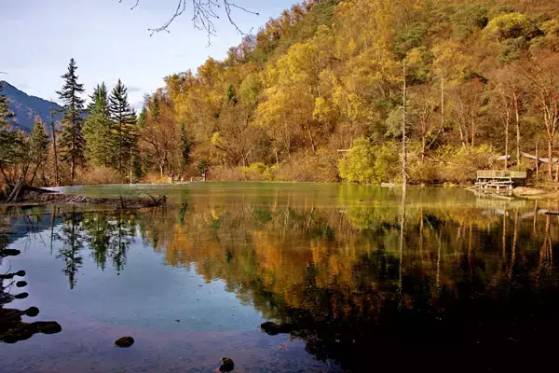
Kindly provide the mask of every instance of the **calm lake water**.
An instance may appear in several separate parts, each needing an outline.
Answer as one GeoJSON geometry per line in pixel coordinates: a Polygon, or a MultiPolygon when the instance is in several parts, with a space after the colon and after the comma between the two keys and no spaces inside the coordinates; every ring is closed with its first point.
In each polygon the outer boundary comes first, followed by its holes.
{"type": "Polygon", "coordinates": [[[559,241],[559,217],[544,214],[546,209],[559,210],[558,203],[480,199],[463,189],[411,188],[404,200],[399,190],[343,185],[241,183],[209,183],[168,187],[124,186],[70,188],[70,192],[107,196],[147,193],[168,195],[169,205],[165,208],[117,212],[92,207],[58,206],[0,211],[1,248],[0,273],[4,275],[0,297],[0,316],[37,306],[39,315],[0,320],[0,372],[214,372],[225,355],[235,361],[235,372],[323,372],[356,371],[473,371],[521,370],[526,359],[531,365],[553,359],[559,337],[559,284],[557,253],[559,241]],[[114,346],[114,341],[121,336],[134,336],[135,344],[126,350],[114,346]],[[61,330],[36,327],[45,321],[58,323],[61,330]],[[22,251],[19,255],[7,255],[5,249],[22,251]],[[7,277],[23,269],[24,276],[7,277]]]}

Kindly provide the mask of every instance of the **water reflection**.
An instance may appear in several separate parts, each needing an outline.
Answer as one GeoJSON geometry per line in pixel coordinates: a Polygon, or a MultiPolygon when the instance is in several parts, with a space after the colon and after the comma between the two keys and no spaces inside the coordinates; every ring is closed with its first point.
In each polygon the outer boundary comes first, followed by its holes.
{"type": "MultiPolygon", "coordinates": [[[[30,294],[21,290],[27,287],[28,283],[24,280],[26,273],[23,269],[15,272],[0,273],[0,342],[9,343],[14,343],[28,339],[37,333],[48,334],[55,334],[61,332],[61,327],[57,322],[51,321],[39,321],[28,323],[23,320],[24,316],[35,318],[40,312],[37,307],[30,307],[25,310],[13,308],[5,308],[15,301],[28,298],[30,294]]],[[[4,258],[8,258],[20,255],[21,251],[16,249],[12,249],[5,247],[10,243],[9,235],[4,229],[0,229],[0,265],[4,258]]]]}
{"type": "Polygon", "coordinates": [[[262,332],[272,335],[288,334],[305,342],[307,351],[320,360],[334,362],[339,369],[367,372],[371,366],[414,365],[417,361],[397,358],[401,349],[425,356],[435,355],[441,351],[460,351],[461,357],[489,349],[495,351],[524,346],[542,345],[552,341],[559,330],[559,285],[554,255],[559,241],[558,218],[545,213],[556,206],[527,201],[495,201],[453,196],[444,190],[411,190],[406,199],[396,190],[341,187],[333,198],[322,198],[310,193],[198,194],[167,208],[128,212],[88,212],[74,209],[55,213],[53,234],[70,288],[80,287],[76,280],[85,255],[91,255],[101,271],[111,264],[118,272],[125,271],[131,244],[139,240],[162,254],[166,265],[194,269],[208,281],[221,278],[231,292],[260,311],[269,322],[262,325],[262,332]]]}

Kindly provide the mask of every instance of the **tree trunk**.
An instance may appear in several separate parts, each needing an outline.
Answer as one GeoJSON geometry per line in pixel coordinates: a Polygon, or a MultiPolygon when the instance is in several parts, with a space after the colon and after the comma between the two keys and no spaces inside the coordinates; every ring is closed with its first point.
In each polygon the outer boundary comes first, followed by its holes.
{"type": "Polygon", "coordinates": [[[406,136],[407,106],[407,83],[406,74],[407,74],[405,62],[404,61],[403,68],[403,92],[402,101],[403,105],[402,124],[402,178],[402,185],[404,193],[405,193],[407,186],[407,140],[406,136]]]}
{"type": "Polygon", "coordinates": [[[519,166],[521,163],[520,140],[521,142],[520,127],[520,122],[519,103],[519,99],[517,93],[513,91],[513,103],[515,112],[516,132],[516,147],[517,165],[519,166]]]}
{"type": "Polygon", "coordinates": [[[55,186],[59,186],[59,176],[58,157],[57,144],[56,131],[56,127],[54,123],[54,122],[51,123],[51,127],[53,142],[54,163],[55,173],[55,186]]]}
{"type": "Polygon", "coordinates": [[[548,171],[549,179],[552,180],[553,180],[553,170],[552,166],[553,152],[553,140],[554,139],[550,138],[548,140],[548,157],[550,161],[548,164],[548,171]]]}

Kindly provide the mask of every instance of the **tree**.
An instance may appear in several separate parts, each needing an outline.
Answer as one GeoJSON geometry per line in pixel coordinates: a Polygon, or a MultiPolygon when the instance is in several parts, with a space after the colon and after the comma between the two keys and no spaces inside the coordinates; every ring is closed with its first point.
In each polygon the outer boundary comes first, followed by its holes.
{"type": "Polygon", "coordinates": [[[11,126],[11,120],[14,116],[13,112],[10,109],[7,97],[1,93],[2,85],[0,85],[0,172],[7,183],[10,183],[10,179],[8,175],[8,167],[14,163],[15,159],[15,142],[16,138],[11,126]]]}
{"type": "Polygon", "coordinates": [[[109,110],[109,106],[107,89],[104,82],[96,87],[91,98],[92,101],[88,108],[88,117],[85,121],[84,126],[84,136],[86,143],[85,155],[89,163],[95,166],[99,166],[110,167],[112,154],[111,147],[111,122],[109,110]]]}
{"type": "Polygon", "coordinates": [[[50,141],[43,122],[39,119],[37,119],[30,135],[29,140],[29,163],[33,170],[31,174],[30,184],[32,184],[39,169],[45,166],[48,156],[48,150],[50,141]]]}
{"type": "Polygon", "coordinates": [[[129,181],[132,182],[132,163],[136,155],[137,143],[136,115],[133,109],[129,106],[128,100],[127,89],[119,79],[109,98],[109,110],[111,121],[111,137],[110,141],[113,148],[113,160],[115,167],[124,179],[128,171],[129,174],[129,181]]]}
{"type": "Polygon", "coordinates": [[[181,155],[181,171],[184,171],[184,169],[190,162],[192,146],[191,140],[184,124],[185,123],[181,124],[180,133],[181,155]]]}
{"type": "MultiPolygon", "coordinates": [[[[239,5],[235,2],[231,0],[214,0],[210,1],[204,0],[191,0],[191,6],[192,20],[195,27],[204,30],[210,36],[215,35],[215,28],[214,21],[220,19],[220,15],[223,11],[227,19],[242,35],[243,33],[233,19],[232,14],[232,9],[238,9],[251,14],[260,15],[256,12],[253,12],[239,5]]],[[[185,0],[177,0],[177,5],[175,10],[167,22],[160,26],[152,29],[147,30],[152,34],[164,31],[169,32],[169,28],[173,22],[187,11],[189,1],[185,0]]],[[[135,0],[132,10],[140,5],[140,0],[135,0]]]]}
{"type": "MultiPolygon", "coordinates": [[[[550,55],[545,55],[534,61],[530,67],[528,74],[531,85],[533,104],[540,111],[543,122],[543,130],[547,143],[548,163],[547,161],[549,179],[553,180],[553,157],[557,132],[559,131],[559,82],[557,78],[558,71],[559,55],[554,54],[550,55]]],[[[559,172],[555,177],[559,179],[559,172]]]]}
{"type": "MultiPolygon", "coordinates": [[[[153,166],[158,168],[161,179],[167,171],[173,171],[173,158],[179,148],[183,153],[186,148],[181,148],[181,138],[185,140],[186,131],[180,134],[177,133],[177,124],[175,118],[174,108],[168,96],[161,91],[158,91],[151,97],[147,101],[144,108],[145,123],[142,129],[141,144],[145,158],[147,167],[153,166]]],[[[179,159],[184,157],[184,152],[179,159]]],[[[180,163],[182,165],[187,163],[180,163]]]]}
{"type": "Polygon", "coordinates": [[[74,182],[76,169],[79,165],[83,164],[84,156],[85,141],[82,133],[84,101],[79,95],[84,92],[83,84],[78,83],[78,77],[76,74],[78,68],[74,59],[72,58],[69,64],[67,73],[62,76],[64,83],[62,90],[57,92],[64,105],[64,113],[62,133],[61,135],[62,159],[70,164],[71,174],[71,181],[74,182]]]}

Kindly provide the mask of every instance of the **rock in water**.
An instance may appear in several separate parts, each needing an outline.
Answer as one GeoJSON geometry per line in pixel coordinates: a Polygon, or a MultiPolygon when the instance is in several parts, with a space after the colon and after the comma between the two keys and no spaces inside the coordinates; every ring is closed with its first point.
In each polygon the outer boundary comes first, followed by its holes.
{"type": "Polygon", "coordinates": [[[0,251],[0,257],[15,256],[21,254],[21,251],[14,249],[3,249],[1,250],[0,251]]]}
{"type": "Polygon", "coordinates": [[[25,311],[25,315],[30,317],[34,317],[38,315],[39,313],[39,309],[36,307],[30,307],[25,311]]]}
{"type": "Polygon", "coordinates": [[[229,372],[233,371],[235,366],[233,361],[231,358],[225,357],[223,358],[222,359],[221,364],[219,370],[221,372],[229,372]]]}
{"type": "Polygon", "coordinates": [[[62,327],[56,322],[37,322],[32,324],[33,325],[34,325],[38,333],[39,332],[45,334],[54,334],[58,333],[62,331],[62,327]]]}
{"type": "Polygon", "coordinates": [[[133,338],[128,336],[129,337],[122,337],[118,339],[115,341],[115,345],[122,348],[126,348],[130,347],[134,344],[134,340],[133,338]]]}
{"type": "Polygon", "coordinates": [[[17,287],[23,287],[27,286],[27,282],[25,281],[18,281],[16,284],[17,287]]]}
{"type": "Polygon", "coordinates": [[[24,299],[28,297],[30,295],[26,292],[21,293],[14,296],[15,299],[24,299]]]}

